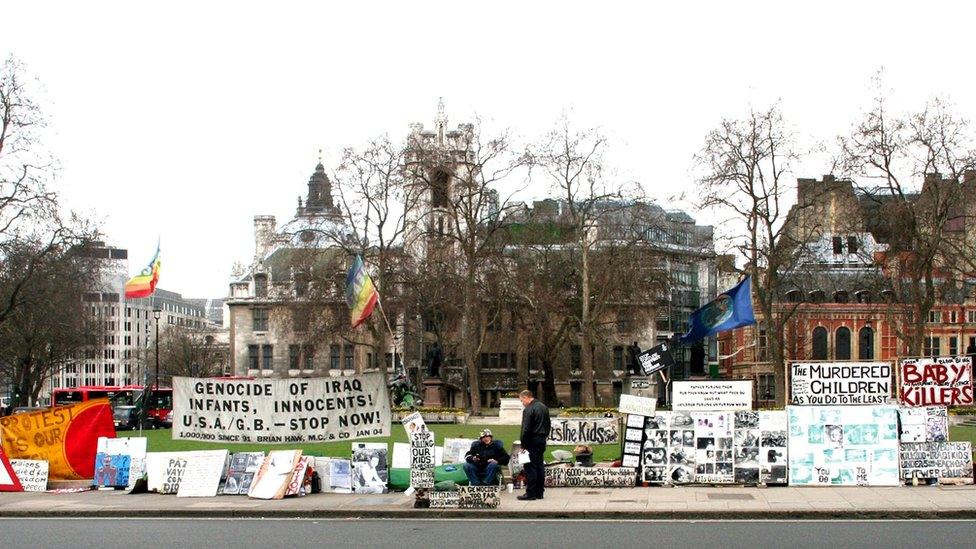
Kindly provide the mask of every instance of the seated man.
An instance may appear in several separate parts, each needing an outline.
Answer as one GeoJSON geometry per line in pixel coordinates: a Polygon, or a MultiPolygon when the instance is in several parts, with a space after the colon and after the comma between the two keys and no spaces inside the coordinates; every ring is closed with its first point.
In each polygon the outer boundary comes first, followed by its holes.
{"type": "Polygon", "coordinates": [[[485,429],[481,432],[479,440],[475,441],[465,456],[466,462],[463,467],[471,486],[488,485],[497,484],[497,476],[502,465],[508,464],[509,456],[504,448],[502,441],[494,441],[490,429],[485,429]]]}

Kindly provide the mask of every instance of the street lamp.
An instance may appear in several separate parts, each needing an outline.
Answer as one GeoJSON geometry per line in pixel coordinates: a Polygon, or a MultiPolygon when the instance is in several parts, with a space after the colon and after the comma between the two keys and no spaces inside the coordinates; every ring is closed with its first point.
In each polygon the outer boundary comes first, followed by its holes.
{"type": "Polygon", "coordinates": [[[155,372],[154,391],[158,391],[159,379],[159,321],[161,314],[161,309],[157,308],[153,308],[153,317],[155,320],[155,372]]]}

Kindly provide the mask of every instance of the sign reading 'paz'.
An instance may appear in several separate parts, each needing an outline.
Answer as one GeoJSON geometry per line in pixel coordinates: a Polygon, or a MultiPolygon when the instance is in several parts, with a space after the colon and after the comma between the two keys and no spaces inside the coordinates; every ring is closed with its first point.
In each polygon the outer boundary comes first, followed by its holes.
{"type": "Polygon", "coordinates": [[[0,418],[0,440],[8,458],[49,461],[49,480],[80,480],[93,478],[97,444],[100,437],[115,438],[115,430],[112,411],[108,399],[94,399],[82,403],[9,416],[0,418]]]}
{"type": "Polygon", "coordinates": [[[389,398],[380,372],[337,378],[233,380],[174,377],[173,439],[244,443],[296,443],[323,442],[371,437],[389,436],[391,416],[389,398]]]}

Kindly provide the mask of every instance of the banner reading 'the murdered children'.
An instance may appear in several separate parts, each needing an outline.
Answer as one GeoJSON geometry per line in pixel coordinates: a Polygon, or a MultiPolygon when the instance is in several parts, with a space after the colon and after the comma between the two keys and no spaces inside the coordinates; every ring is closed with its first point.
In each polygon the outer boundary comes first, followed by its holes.
{"type": "Polygon", "coordinates": [[[788,406],[789,424],[789,485],[846,485],[895,486],[899,485],[898,460],[899,445],[897,408],[893,406],[788,406]]]}
{"type": "Polygon", "coordinates": [[[882,362],[845,362],[841,363],[791,363],[791,405],[878,405],[887,403],[892,393],[892,366],[882,362]]]}
{"type": "Polygon", "coordinates": [[[974,401],[972,378],[972,366],[970,356],[956,357],[915,358],[902,360],[900,364],[900,382],[899,399],[905,406],[940,406],[973,405],[974,401]]]}
{"type": "Polygon", "coordinates": [[[618,423],[617,418],[552,418],[551,423],[551,428],[547,444],[567,445],[576,444],[615,444],[619,442],[618,423]]]}
{"type": "Polygon", "coordinates": [[[174,377],[173,439],[244,443],[298,443],[343,440],[390,435],[390,401],[379,372],[336,378],[233,380],[174,377]]]}

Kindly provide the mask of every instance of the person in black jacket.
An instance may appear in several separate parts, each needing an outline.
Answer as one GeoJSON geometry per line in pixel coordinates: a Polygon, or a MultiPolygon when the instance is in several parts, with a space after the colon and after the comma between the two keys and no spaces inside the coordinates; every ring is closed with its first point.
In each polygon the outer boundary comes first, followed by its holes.
{"type": "Polygon", "coordinates": [[[464,471],[468,478],[470,486],[493,485],[497,483],[497,477],[501,466],[509,463],[509,456],[505,449],[502,441],[493,440],[493,435],[489,429],[485,429],[481,432],[479,440],[473,442],[470,449],[465,456],[464,471]]]}
{"type": "Polygon", "coordinates": [[[528,500],[543,499],[545,474],[543,458],[551,426],[548,408],[541,402],[535,399],[532,391],[524,390],[518,396],[524,407],[522,419],[521,440],[521,447],[529,453],[530,462],[524,468],[526,479],[526,493],[517,499],[528,500]]]}

